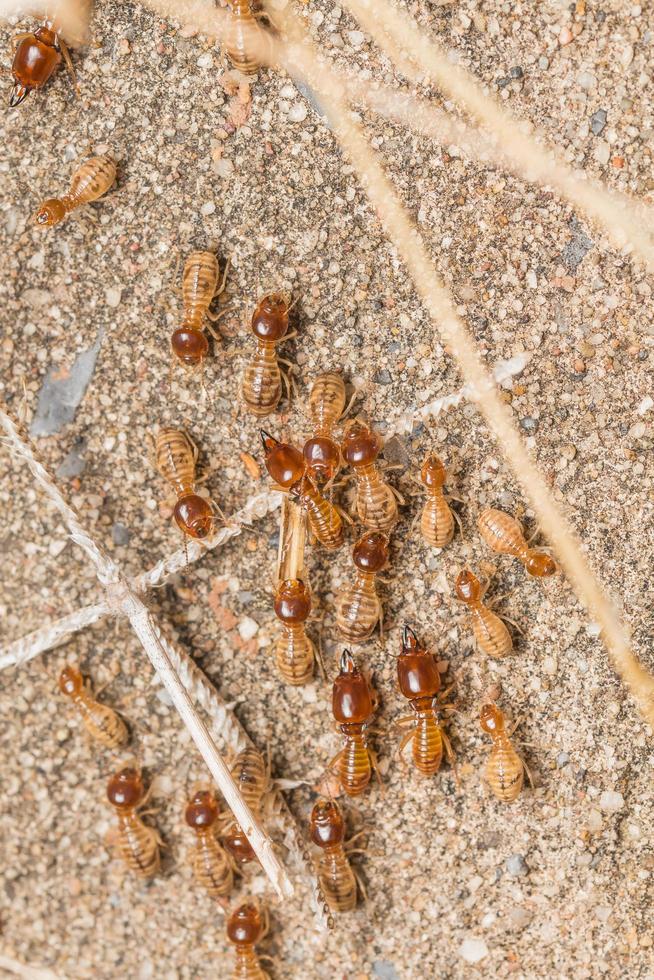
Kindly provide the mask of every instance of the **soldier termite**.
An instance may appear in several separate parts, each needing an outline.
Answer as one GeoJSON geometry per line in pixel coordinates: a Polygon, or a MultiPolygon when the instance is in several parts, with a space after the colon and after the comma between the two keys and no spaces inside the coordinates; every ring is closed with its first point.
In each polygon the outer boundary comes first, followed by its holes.
{"type": "MultiPolygon", "coordinates": [[[[230,769],[233,778],[238,785],[240,792],[256,818],[261,816],[264,796],[269,786],[269,774],[263,756],[253,747],[248,747],[237,755],[230,769]]],[[[256,856],[246,835],[240,826],[232,817],[221,835],[227,850],[238,865],[256,860],[256,856]]]]}
{"type": "Polygon", "coordinates": [[[309,682],[314,672],[315,650],[314,645],[306,633],[304,625],[311,611],[311,597],[309,587],[299,579],[283,580],[277,586],[274,601],[274,612],[281,625],[281,633],[275,646],[275,661],[282,676],[290,685],[299,686],[309,682]]]}
{"type": "Polygon", "coordinates": [[[172,486],[178,499],[174,509],[174,518],[179,528],[184,534],[196,539],[203,539],[209,536],[214,528],[216,517],[211,503],[203,497],[196,493],[196,477],[197,449],[184,431],[165,426],[158,432],[155,442],[156,465],[159,472],[172,486]]]}
{"type": "Polygon", "coordinates": [[[48,199],[40,205],[34,217],[36,224],[41,227],[50,227],[62,221],[70,212],[83,205],[98,199],[108,191],[116,179],[116,165],[110,157],[104,155],[89,158],[77,169],[72,178],[70,192],[61,198],[48,199]]]}
{"type": "Polygon", "coordinates": [[[290,366],[288,362],[279,359],[276,350],[277,345],[283,339],[289,339],[295,334],[287,334],[288,329],[290,305],[287,296],[281,293],[274,293],[263,297],[255,309],[251,323],[251,329],[256,341],[255,351],[246,364],[242,384],[242,396],[247,409],[259,417],[271,414],[276,408],[282,394],[282,377],[286,377],[278,365],[282,363],[290,366]]]}
{"type": "Polygon", "coordinates": [[[487,508],[479,515],[478,522],[479,530],[487,545],[497,553],[510,555],[518,559],[524,566],[527,572],[532,576],[540,578],[554,575],[558,569],[555,562],[546,552],[529,547],[519,522],[509,515],[497,509],[487,508]]]}
{"type": "Polygon", "coordinates": [[[421,521],[421,532],[426,543],[435,548],[441,549],[451,542],[454,534],[454,515],[443,492],[443,488],[446,477],[446,472],[442,462],[437,456],[431,455],[426,458],[421,470],[421,481],[427,492],[427,499],[422,510],[421,521]]]}
{"type": "Polygon", "coordinates": [[[398,520],[396,493],[383,478],[376,460],[381,450],[381,443],[378,437],[369,427],[358,420],[352,420],[346,425],[341,446],[343,459],[352,467],[357,487],[356,507],[359,518],[365,526],[378,531],[389,531],[398,520]]]}
{"type": "Polygon", "coordinates": [[[415,714],[402,719],[397,723],[402,727],[409,725],[409,730],[404,736],[399,749],[400,755],[408,742],[412,742],[412,756],[415,767],[423,776],[430,776],[439,771],[444,747],[451,765],[455,768],[454,754],[450,741],[439,720],[439,713],[451,705],[439,703],[448,692],[441,692],[441,679],[434,656],[419,644],[415,632],[405,625],[402,640],[402,649],[397,661],[397,676],[401,693],[408,699],[415,714]]]}
{"type": "Polygon", "coordinates": [[[349,651],[344,649],[340,662],[340,670],[334,682],[332,696],[332,711],[343,737],[343,747],[331,762],[328,768],[336,773],[342,790],[350,796],[360,795],[367,787],[371,778],[372,768],[376,766],[375,758],[368,746],[367,733],[374,710],[373,696],[371,688],[366,679],[356,665],[349,651]]]}
{"type": "Polygon", "coordinates": [[[264,937],[268,930],[268,920],[255,899],[248,899],[239,905],[230,915],[227,924],[227,935],[229,940],[235,947],[235,962],[231,980],[269,980],[269,974],[262,969],[255,946],[264,937]]]}
{"type": "Polygon", "coordinates": [[[213,898],[223,898],[233,889],[233,873],[231,860],[216,837],[216,825],[220,815],[220,810],[215,796],[210,790],[198,790],[189,802],[185,810],[185,821],[195,832],[195,844],[191,860],[194,876],[199,885],[213,898]]]}
{"type": "Polygon", "coordinates": [[[70,698],[78,712],[86,729],[93,738],[109,748],[116,748],[128,741],[128,732],[125,724],[122,719],[112,708],[99,702],[86,687],[81,673],[76,667],[68,665],[62,670],[59,679],[59,689],[70,698]]]}
{"type": "Polygon", "coordinates": [[[341,453],[339,444],[334,440],[334,430],[344,411],[346,398],[345,385],[342,376],[331,371],[319,376],[312,386],[309,397],[309,410],[312,426],[312,436],[304,442],[303,452],[308,474],[314,480],[328,481],[334,478],[341,466],[341,453]]]}
{"type": "Polygon", "coordinates": [[[514,802],[522,790],[525,770],[529,774],[524,762],[515,750],[505,729],[505,720],[502,712],[495,704],[487,703],[482,706],[480,714],[480,722],[482,730],[491,737],[493,743],[484,770],[484,778],[493,793],[501,802],[514,802]]]}
{"type": "Polygon", "coordinates": [[[477,577],[469,569],[464,569],[457,578],[455,585],[456,596],[461,602],[465,603],[471,614],[474,635],[479,648],[490,657],[501,658],[511,653],[513,646],[511,634],[502,620],[482,601],[485,590],[477,577]]]}
{"type": "Polygon", "coordinates": [[[353,550],[353,560],[356,570],[353,581],[341,588],[336,597],[336,624],[342,635],[351,643],[362,643],[371,636],[377,623],[381,622],[383,614],[382,606],[376,591],[375,577],[388,561],[389,541],[385,534],[375,531],[370,531],[363,534],[356,543],[353,550]]]}
{"type": "Polygon", "coordinates": [[[116,838],[116,845],[121,857],[129,869],[140,877],[149,878],[158,872],[160,865],[160,855],[159,848],[162,843],[155,829],[144,824],[137,812],[147,799],[140,771],[130,766],[125,768],[110,778],[107,789],[107,798],[116,811],[118,823],[116,838]]]}
{"type": "Polygon", "coordinates": [[[214,337],[218,336],[209,325],[205,324],[205,319],[216,321],[226,310],[216,314],[210,313],[210,307],[214,298],[222,293],[225,287],[228,265],[226,263],[222,281],[219,286],[219,267],[217,258],[213,253],[206,251],[198,251],[190,254],[184,266],[182,285],[182,297],[184,312],[182,325],[171,336],[171,346],[174,356],[186,367],[201,367],[208,353],[208,342],[204,331],[206,325],[214,337]]]}
{"type": "Polygon", "coordinates": [[[290,497],[302,506],[307,512],[310,527],[318,541],[328,550],[335,550],[342,544],[343,536],[342,520],[337,510],[331,502],[324,498],[313,482],[305,473],[305,462],[302,453],[291,445],[281,443],[262,429],[261,435],[265,456],[265,464],[270,477],[283,489],[288,490],[290,497]]]}
{"type": "Polygon", "coordinates": [[[52,20],[47,19],[35,32],[28,32],[17,36],[12,40],[16,46],[12,66],[12,72],[14,83],[9,102],[10,107],[16,107],[22,103],[31,91],[41,89],[48,81],[60,63],[63,55],[70,73],[75,83],[75,73],[67,46],[60,35],[56,25],[52,20]]]}
{"type": "Polygon", "coordinates": [[[345,825],[341,811],[336,802],[332,800],[321,799],[314,805],[310,819],[310,836],[313,843],[320,848],[322,852],[317,862],[317,875],[330,910],[335,913],[351,912],[357,904],[357,883],[365,896],[362,885],[349,863],[348,854],[353,852],[345,843],[345,825]]]}

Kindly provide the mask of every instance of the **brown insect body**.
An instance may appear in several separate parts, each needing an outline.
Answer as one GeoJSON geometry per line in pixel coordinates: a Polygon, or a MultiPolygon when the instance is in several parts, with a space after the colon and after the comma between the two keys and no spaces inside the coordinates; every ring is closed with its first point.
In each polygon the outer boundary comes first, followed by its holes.
{"type": "Polygon", "coordinates": [[[506,731],[503,713],[495,704],[486,704],[481,708],[480,723],[483,731],[491,736],[493,744],[484,771],[485,779],[494,795],[501,801],[507,803],[515,801],[522,789],[524,778],[524,763],[514,748],[506,731]]]}
{"type": "Polygon", "coordinates": [[[529,574],[535,577],[548,577],[556,573],[557,567],[553,559],[545,552],[528,546],[519,522],[509,515],[497,509],[487,508],[479,515],[478,522],[479,531],[489,547],[497,553],[510,555],[518,559],[522,563],[529,574]]]}
{"type": "Polygon", "coordinates": [[[306,510],[310,527],[318,541],[328,550],[335,550],[341,546],[343,539],[342,521],[338,512],[331,502],[324,498],[311,479],[305,474],[305,461],[301,452],[289,444],[283,444],[261,429],[261,434],[265,455],[265,465],[270,476],[278,485],[289,491],[289,496],[306,510]]]}
{"type": "Polygon", "coordinates": [[[254,946],[264,937],[267,930],[266,921],[255,901],[247,900],[234,910],[228,919],[227,928],[227,935],[229,940],[235,947],[235,962],[231,980],[269,980],[269,976],[261,966],[254,946]]]}
{"type": "Polygon", "coordinates": [[[389,531],[398,520],[397,500],[389,484],[382,478],[376,461],[381,449],[380,441],[377,436],[368,426],[357,420],[351,420],[346,427],[341,447],[343,459],[352,467],[356,481],[357,491],[356,507],[359,518],[365,526],[378,531],[389,531]]]}
{"type": "Polygon", "coordinates": [[[403,740],[402,749],[409,740],[412,744],[412,756],[415,767],[424,776],[434,775],[440,768],[445,737],[438,719],[436,700],[441,687],[440,675],[434,656],[419,645],[416,635],[409,627],[404,627],[402,649],[397,661],[397,676],[401,693],[408,699],[416,717],[411,721],[412,727],[403,740]]]}
{"type": "Polygon", "coordinates": [[[367,742],[366,730],[374,711],[371,689],[363,674],[359,671],[349,651],[345,650],[342,655],[340,663],[340,671],[333,685],[332,702],[332,712],[343,736],[343,747],[330,765],[336,765],[336,771],[342,790],[350,796],[356,796],[364,792],[370,781],[372,772],[372,758],[367,742]]]}
{"type": "Polygon", "coordinates": [[[105,155],[88,158],[73,175],[70,192],[59,199],[49,199],[41,204],[35,215],[35,223],[42,227],[50,227],[62,221],[70,212],[83,205],[98,199],[108,191],[116,179],[116,165],[110,157],[105,155]]]}
{"type": "Polygon", "coordinates": [[[439,457],[432,455],[425,460],[421,472],[421,480],[427,492],[428,496],[423,508],[421,518],[421,532],[425,541],[432,547],[441,549],[451,542],[454,534],[454,517],[443,491],[446,475],[445,469],[439,457]]]}
{"type": "Polygon", "coordinates": [[[182,283],[182,296],[184,315],[182,325],[172,334],[171,345],[174,354],[185,365],[191,367],[200,365],[208,353],[208,341],[204,331],[204,322],[218,287],[219,271],[218,260],[213,253],[205,251],[192,252],[185,264],[182,283]]]}
{"type": "Polygon", "coordinates": [[[230,861],[225,851],[216,838],[216,825],[220,812],[214,793],[207,790],[201,790],[194,794],[185,811],[185,822],[195,831],[196,839],[191,860],[195,881],[213,898],[219,898],[229,894],[233,887],[233,873],[230,861]]]}
{"type": "Polygon", "coordinates": [[[284,294],[276,293],[265,296],[258,304],[252,318],[251,329],[256,341],[255,352],[246,365],[242,385],[242,396],[248,410],[260,417],[271,414],[276,408],[282,394],[282,377],[277,355],[276,348],[288,331],[289,313],[289,302],[284,294]]]}
{"type": "Polygon", "coordinates": [[[262,64],[258,59],[258,53],[253,52],[253,34],[259,42],[267,36],[262,30],[252,9],[251,0],[230,0],[230,17],[225,44],[225,49],[234,67],[244,74],[249,75],[255,74],[262,64]]]}
{"type": "MultiPolygon", "coordinates": [[[[231,773],[252,813],[258,819],[261,815],[263,798],[268,788],[269,778],[263,756],[254,747],[248,747],[238,754],[231,767],[231,773]]],[[[224,843],[228,852],[239,865],[256,860],[256,856],[247,837],[237,822],[232,820],[224,834],[224,843]]]]}
{"type": "Polygon", "coordinates": [[[118,714],[108,706],[98,702],[86,688],[81,673],[76,667],[66,666],[61,673],[59,680],[60,691],[70,697],[80,715],[86,729],[93,738],[109,748],[116,748],[128,741],[128,732],[125,724],[118,714]]]}
{"type": "Polygon", "coordinates": [[[182,430],[178,430],[171,427],[164,427],[159,430],[155,442],[156,463],[158,471],[172,486],[177,496],[177,501],[174,511],[174,518],[181,531],[192,538],[201,539],[206,538],[214,528],[215,516],[210,502],[195,492],[196,488],[195,475],[197,453],[187,434],[182,430]]]}
{"type": "Polygon", "coordinates": [[[483,591],[481,583],[473,573],[464,569],[457,578],[455,586],[457,598],[465,603],[471,614],[474,635],[480,649],[488,655],[497,658],[501,658],[510,654],[513,648],[513,642],[510,632],[499,616],[492,612],[482,600],[483,591]]]}
{"type": "Polygon", "coordinates": [[[312,387],[309,398],[309,410],[313,430],[312,435],[304,444],[303,451],[308,475],[315,480],[332,480],[341,466],[341,456],[340,447],[334,438],[334,429],[343,412],[345,405],[345,385],[343,379],[339,374],[328,372],[318,377],[312,387]]]}
{"type": "Polygon", "coordinates": [[[12,72],[14,83],[9,102],[10,107],[16,107],[22,103],[30,92],[42,88],[48,81],[61,62],[62,58],[57,34],[52,23],[47,21],[35,31],[24,36],[17,45],[12,64],[12,72]]]}
{"type": "Polygon", "coordinates": [[[310,820],[310,839],[321,849],[322,853],[317,863],[317,876],[331,912],[342,913],[353,910],[357,903],[357,882],[344,848],[345,827],[340,809],[334,801],[320,800],[313,807],[310,820]]]}
{"type": "Polygon", "coordinates": [[[376,591],[375,581],[377,573],[387,564],[389,541],[385,534],[375,531],[368,531],[356,543],[353,550],[353,560],[356,570],[353,581],[340,589],[336,598],[336,624],[342,635],[351,643],[362,643],[371,636],[383,613],[381,604],[376,591]]]}
{"type": "Polygon", "coordinates": [[[110,779],[107,788],[107,798],[116,811],[118,823],[117,836],[117,848],[124,862],[130,870],[140,877],[149,878],[158,872],[160,865],[159,847],[161,842],[155,829],[145,825],[137,814],[137,810],[144,802],[145,794],[140,771],[127,766],[110,779]]]}
{"type": "Polygon", "coordinates": [[[313,675],[315,656],[315,650],[312,642],[306,633],[304,625],[311,611],[311,599],[309,587],[299,579],[290,579],[279,583],[275,594],[274,605],[274,612],[281,625],[281,632],[276,645],[275,654],[276,664],[283,678],[291,685],[298,686],[308,683],[313,675]]]}

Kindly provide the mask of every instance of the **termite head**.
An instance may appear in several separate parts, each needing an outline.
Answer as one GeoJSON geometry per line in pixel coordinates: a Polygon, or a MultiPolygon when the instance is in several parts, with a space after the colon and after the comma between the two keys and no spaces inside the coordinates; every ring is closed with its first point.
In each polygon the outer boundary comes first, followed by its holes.
{"type": "Polygon", "coordinates": [[[107,788],[107,796],[111,804],[118,810],[130,810],[137,806],[144,796],[144,787],[140,771],[133,767],[128,766],[110,778],[107,788]]]}
{"type": "Polygon", "coordinates": [[[264,921],[258,904],[251,900],[247,900],[235,909],[228,920],[227,927],[227,936],[232,943],[238,946],[250,946],[256,944],[262,937],[264,930],[264,921]]]}
{"type": "Polygon", "coordinates": [[[83,678],[81,672],[74,666],[67,665],[63,669],[59,677],[59,687],[62,693],[72,697],[81,693],[84,688],[83,678]]]}
{"type": "Polygon", "coordinates": [[[445,468],[440,458],[433,454],[426,457],[421,470],[421,480],[425,487],[432,488],[442,488],[446,479],[446,473],[445,468]]]}
{"type": "Polygon", "coordinates": [[[455,585],[456,598],[465,603],[475,602],[481,599],[482,595],[482,586],[480,580],[468,569],[464,569],[457,577],[455,585]]]}
{"type": "Polygon", "coordinates": [[[312,479],[326,481],[332,479],[339,470],[341,463],[341,454],[339,445],[328,437],[317,436],[307,440],[304,445],[303,452],[308,474],[312,479]]]}
{"type": "Polygon", "coordinates": [[[197,494],[191,493],[183,496],[177,501],[174,510],[174,518],[178,526],[183,533],[195,539],[203,539],[210,535],[213,529],[215,517],[210,502],[197,494]]]}
{"type": "Polygon", "coordinates": [[[345,831],[344,821],[339,807],[334,801],[321,799],[314,805],[310,819],[310,836],[313,843],[322,848],[333,846],[343,842],[345,831]]]}
{"type": "Polygon", "coordinates": [[[413,701],[420,698],[432,698],[436,696],[441,686],[440,674],[434,656],[421,646],[415,633],[409,626],[404,626],[402,638],[402,649],[397,661],[397,670],[398,682],[401,692],[408,700],[413,701]]]}
{"type": "Polygon", "coordinates": [[[185,820],[188,825],[194,829],[198,830],[210,827],[215,823],[218,818],[220,811],[215,795],[209,790],[200,790],[193,795],[185,810],[185,820]]]}
{"type": "Polygon", "coordinates": [[[480,723],[482,730],[488,734],[493,735],[504,731],[504,717],[502,712],[495,704],[487,703],[482,706],[480,713],[480,723]]]}
{"type": "Polygon", "coordinates": [[[389,539],[385,534],[375,531],[370,531],[363,534],[355,544],[353,551],[353,561],[356,567],[363,571],[377,573],[387,564],[389,553],[389,539]]]}
{"type": "Polygon", "coordinates": [[[529,575],[539,578],[553,576],[557,570],[556,562],[547,553],[534,549],[528,549],[526,559],[524,564],[529,575]]]}
{"type": "Polygon", "coordinates": [[[257,338],[264,341],[278,341],[282,339],[288,330],[289,314],[289,305],[287,297],[282,293],[273,293],[265,296],[258,304],[253,315],[251,325],[252,331],[257,338]]]}
{"type": "Polygon", "coordinates": [[[238,865],[243,865],[249,862],[256,860],[256,855],[247,837],[239,827],[232,833],[228,835],[224,838],[224,844],[226,849],[238,865]]]}
{"type": "Polygon", "coordinates": [[[283,622],[291,624],[302,623],[308,618],[311,610],[311,595],[309,587],[302,581],[298,579],[291,579],[280,582],[275,593],[274,604],[275,615],[283,622]]]}
{"type": "Polygon", "coordinates": [[[332,697],[332,709],[335,720],[341,724],[364,724],[373,713],[373,706],[370,688],[367,681],[356,665],[349,651],[344,650],[340,662],[340,671],[334,682],[332,697]]]}
{"type": "Polygon", "coordinates": [[[171,338],[171,347],[174,354],[182,363],[190,367],[199,366],[207,356],[209,347],[208,341],[203,331],[183,325],[174,331],[171,338]]]}
{"type": "Polygon", "coordinates": [[[366,465],[374,462],[381,451],[381,442],[376,433],[367,425],[357,420],[351,420],[345,428],[341,449],[345,461],[351,466],[366,465]]]}
{"type": "Polygon", "coordinates": [[[301,452],[291,445],[281,443],[264,430],[260,430],[265,456],[265,466],[272,479],[282,488],[287,489],[300,480],[305,472],[305,465],[304,458],[301,452]]]}
{"type": "Polygon", "coordinates": [[[63,202],[58,199],[49,199],[42,203],[34,216],[34,220],[37,225],[43,227],[50,227],[62,221],[65,217],[67,212],[63,202]]]}

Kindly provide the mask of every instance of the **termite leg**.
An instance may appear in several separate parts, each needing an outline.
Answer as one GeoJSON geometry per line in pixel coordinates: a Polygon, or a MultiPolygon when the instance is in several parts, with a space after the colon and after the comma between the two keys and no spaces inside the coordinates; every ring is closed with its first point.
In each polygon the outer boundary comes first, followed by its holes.
{"type": "Polygon", "coordinates": [[[448,760],[450,762],[457,786],[460,791],[461,788],[461,784],[456,764],[454,752],[449,738],[441,726],[441,738],[442,738],[448,760]]]}
{"type": "Polygon", "coordinates": [[[360,877],[356,871],[352,868],[352,872],[355,879],[357,885],[361,892],[362,897],[365,903],[368,901],[367,891],[360,877]]]}
{"type": "Polygon", "coordinates": [[[532,790],[535,788],[533,778],[529,768],[524,760],[520,756],[520,760],[527,776],[532,790]]]}
{"type": "Polygon", "coordinates": [[[63,38],[58,37],[57,40],[67,66],[67,69],[71,76],[77,94],[79,95],[79,87],[77,81],[76,72],[72,62],[69,50],[63,38]]]}
{"type": "Polygon", "coordinates": [[[368,752],[372,768],[375,773],[379,782],[380,792],[381,796],[385,795],[384,787],[381,772],[377,760],[376,754],[370,749],[368,749],[368,752]]]}

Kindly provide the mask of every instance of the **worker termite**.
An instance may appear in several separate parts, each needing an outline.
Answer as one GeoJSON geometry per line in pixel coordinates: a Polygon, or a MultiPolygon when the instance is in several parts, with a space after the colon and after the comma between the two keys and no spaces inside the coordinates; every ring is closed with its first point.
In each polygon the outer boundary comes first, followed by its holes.
{"type": "Polygon", "coordinates": [[[233,889],[233,871],[230,859],[216,837],[216,825],[220,815],[220,810],[215,796],[210,790],[198,790],[189,802],[185,810],[185,822],[195,831],[196,839],[191,861],[195,878],[199,885],[213,898],[220,898],[228,894],[233,889]]]}
{"type": "Polygon", "coordinates": [[[103,196],[110,189],[116,178],[116,165],[108,155],[89,157],[72,176],[70,192],[61,198],[48,199],[40,205],[34,217],[35,223],[41,227],[50,227],[59,223],[72,211],[103,196]]]}
{"type": "Polygon", "coordinates": [[[427,491],[428,496],[423,508],[421,518],[421,530],[424,540],[432,547],[441,549],[451,542],[454,534],[454,515],[443,492],[446,475],[445,467],[439,458],[434,455],[428,455],[421,469],[421,480],[427,491]]]}
{"type": "Polygon", "coordinates": [[[184,431],[165,426],[158,432],[155,442],[156,465],[159,472],[172,486],[177,496],[177,500],[174,510],[174,518],[179,528],[184,534],[196,539],[204,539],[213,532],[216,517],[211,503],[196,493],[196,475],[197,449],[184,431]]]}
{"type": "MultiPolygon", "coordinates": [[[[261,816],[264,796],[269,787],[269,774],[263,756],[253,747],[248,747],[237,755],[230,769],[233,778],[238,785],[242,795],[256,818],[261,816]]],[[[246,835],[240,825],[231,817],[222,835],[226,849],[238,865],[256,860],[256,855],[246,835]]]]}
{"type": "Polygon", "coordinates": [[[354,546],[352,558],[356,569],[353,581],[339,590],[336,599],[336,624],[342,635],[351,643],[362,643],[371,636],[377,623],[381,624],[383,612],[381,603],[376,591],[375,580],[378,573],[387,564],[389,551],[389,539],[385,534],[375,531],[368,531],[361,536],[354,546]]]}
{"type": "Polygon", "coordinates": [[[485,591],[479,579],[468,569],[464,569],[458,576],[455,585],[456,597],[467,606],[471,614],[474,635],[479,648],[490,657],[501,658],[511,653],[513,646],[511,634],[504,623],[482,600],[485,591]]]}
{"type": "Polygon", "coordinates": [[[529,547],[519,522],[509,515],[497,509],[487,508],[479,515],[478,522],[479,531],[489,547],[497,553],[510,555],[518,559],[524,566],[527,572],[532,576],[541,578],[554,575],[558,569],[555,562],[546,552],[529,547]]]}
{"type": "Polygon", "coordinates": [[[269,37],[261,27],[254,11],[251,0],[229,0],[230,14],[225,43],[225,49],[234,68],[247,75],[254,75],[265,61],[265,55],[270,52],[269,37]]]}
{"type": "Polygon", "coordinates": [[[377,768],[375,758],[367,744],[367,732],[374,710],[372,690],[366,679],[356,665],[349,651],[344,649],[340,662],[340,670],[334,682],[332,696],[332,711],[343,737],[343,747],[327,767],[337,775],[342,790],[350,796],[356,796],[364,792],[370,781],[373,767],[377,768]]]}
{"type": "MultiPolygon", "coordinates": [[[[208,342],[205,333],[205,318],[216,321],[223,313],[212,314],[209,308],[214,298],[222,293],[225,287],[228,265],[226,264],[222,281],[219,286],[219,267],[217,258],[213,253],[206,251],[192,252],[184,266],[182,285],[182,297],[184,312],[182,325],[171,336],[171,346],[173,353],[182,364],[188,367],[200,367],[208,353],[208,342]]],[[[206,325],[213,336],[218,337],[210,326],[206,325]]]]}
{"type": "Polygon", "coordinates": [[[251,329],[256,341],[255,351],[246,365],[242,383],[242,396],[248,410],[259,417],[271,414],[275,409],[281,397],[283,376],[279,363],[290,365],[277,356],[276,346],[283,339],[289,339],[295,334],[287,334],[290,308],[288,297],[281,293],[274,293],[266,296],[259,302],[254,312],[251,323],[251,329]]]}
{"type": "Polygon", "coordinates": [[[147,799],[140,772],[132,767],[126,767],[110,778],[107,789],[107,798],[116,811],[118,822],[116,841],[118,851],[128,868],[140,877],[147,878],[156,874],[160,866],[160,857],[159,848],[163,844],[155,829],[144,824],[137,812],[147,799]]]}
{"type": "Polygon", "coordinates": [[[227,936],[229,940],[235,947],[235,962],[231,980],[269,980],[269,974],[262,969],[255,947],[268,932],[268,921],[267,914],[263,913],[257,901],[253,899],[248,899],[239,905],[231,914],[227,923],[227,936]]]}
{"type": "Polygon", "coordinates": [[[311,479],[306,475],[304,458],[301,452],[291,445],[281,443],[262,429],[261,436],[264,449],[266,469],[273,480],[283,489],[288,490],[289,496],[306,510],[310,527],[318,541],[328,550],[335,550],[341,546],[343,538],[342,521],[338,511],[332,503],[324,498],[311,479]]]}
{"type": "Polygon", "coordinates": [[[303,451],[308,475],[315,480],[332,480],[339,470],[341,463],[341,453],[339,444],[334,440],[334,428],[344,412],[346,396],[344,380],[339,374],[328,372],[318,377],[312,386],[309,397],[309,411],[312,424],[312,435],[304,444],[303,451]]]}
{"type": "Polygon", "coordinates": [[[484,778],[494,795],[502,802],[514,802],[522,790],[525,772],[529,774],[524,762],[515,750],[510,740],[510,733],[506,733],[504,714],[495,704],[487,703],[482,706],[480,714],[480,722],[482,730],[492,737],[492,748],[484,770],[484,778]]]}
{"type": "Polygon", "coordinates": [[[10,107],[16,107],[22,103],[31,91],[41,89],[48,81],[60,63],[63,55],[72,78],[75,82],[75,73],[67,46],[60,35],[55,24],[52,20],[47,19],[36,31],[18,35],[12,40],[16,46],[12,66],[12,72],[14,83],[9,102],[10,107]]]}
{"type": "Polygon", "coordinates": [[[343,459],[352,467],[356,481],[357,491],[356,505],[359,518],[365,526],[375,530],[389,531],[398,520],[396,493],[382,477],[376,460],[381,450],[381,443],[378,437],[368,426],[357,420],[352,420],[346,425],[341,448],[343,459]]]}
{"type": "Polygon", "coordinates": [[[112,708],[99,702],[86,687],[81,673],[76,667],[68,665],[62,670],[59,679],[59,687],[62,693],[70,697],[80,715],[86,729],[93,738],[110,748],[117,748],[128,740],[128,732],[125,724],[122,719],[112,708]]]}
{"type": "Polygon", "coordinates": [[[275,657],[277,666],[283,678],[291,685],[298,686],[308,683],[314,673],[315,649],[311,639],[307,636],[304,625],[311,611],[311,596],[309,587],[299,579],[280,581],[277,587],[274,600],[274,612],[281,625],[281,634],[276,642],[275,657]]]}
{"type": "Polygon", "coordinates": [[[439,702],[448,692],[440,692],[441,684],[440,675],[434,656],[419,644],[415,632],[405,625],[402,640],[402,649],[397,661],[397,676],[401,693],[408,699],[415,714],[399,720],[400,727],[409,726],[409,730],[403,738],[399,749],[400,755],[408,743],[412,741],[412,754],[415,767],[423,776],[430,776],[439,771],[444,747],[451,765],[455,767],[454,754],[450,741],[439,720],[439,712],[451,706],[439,702]]]}
{"type": "Polygon", "coordinates": [[[345,833],[345,826],[342,814],[336,802],[332,800],[320,799],[313,807],[310,819],[310,835],[312,842],[323,851],[317,863],[317,875],[330,910],[335,913],[342,913],[352,911],[357,903],[357,884],[361,885],[349,862],[344,843],[345,833]]]}

